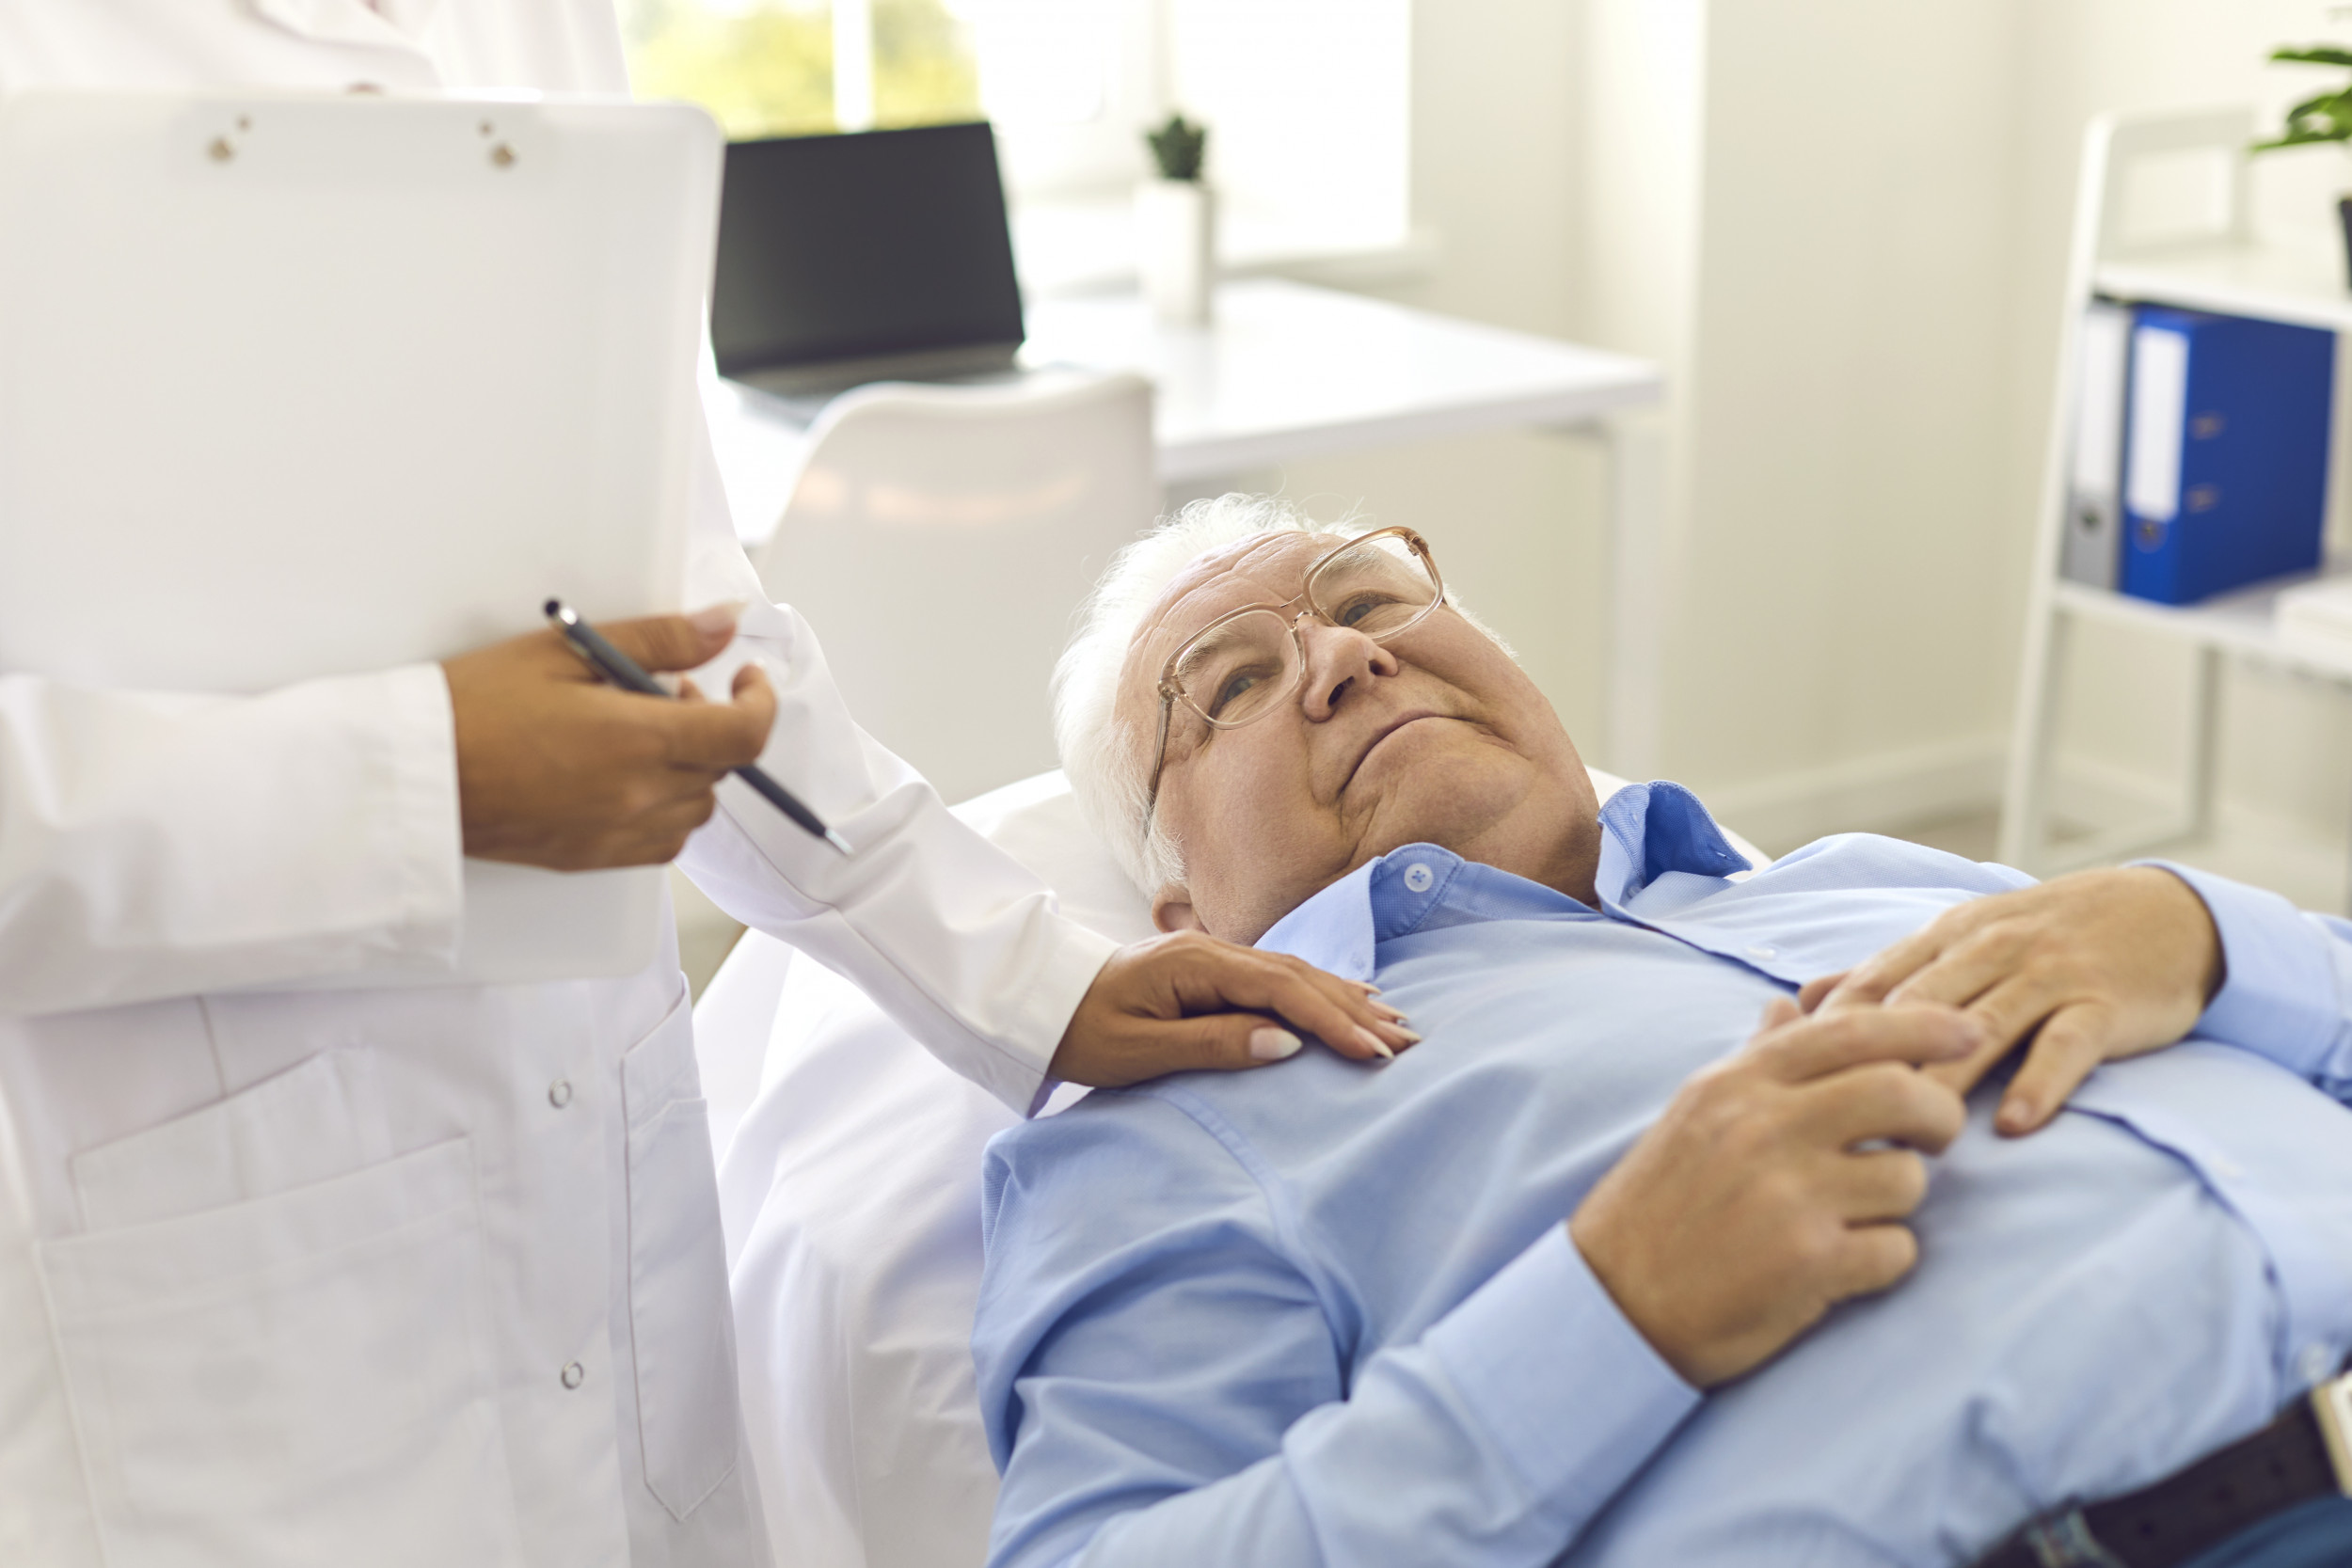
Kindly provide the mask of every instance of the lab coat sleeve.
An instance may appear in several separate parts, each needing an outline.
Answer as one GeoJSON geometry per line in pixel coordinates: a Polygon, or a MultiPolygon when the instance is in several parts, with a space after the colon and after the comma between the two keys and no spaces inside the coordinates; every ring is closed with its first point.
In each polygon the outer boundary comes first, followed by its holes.
{"type": "Polygon", "coordinates": [[[991,1568],[1276,1562],[1319,1568],[1412,1562],[1479,1568],[1538,1568],[1563,1553],[1699,1402],[1625,1320],[1557,1224],[1412,1342],[1390,1345],[1357,1365],[1344,1347],[1363,1328],[1345,1284],[1317,1270],[1318,1251],[1216,1135],[1165,1101],[1120,1095],[1115,1114],[1089,1116],[1089,1104],[1000,1136],[989,1150],[982,1206],[988,1257],[974,1334],[977,1389],[993,1454],[1004,1474],[992,1539],[991,1568]]]}
{"type": "Polygon", "coordinates": [[[2220,936],[2226,978],[2197,1024],[2195,1034],[2263,1054],[2342,1101],[2352,1102],[2352,924],[2340,918],[2299,911],[2282,896],[2198,869],[2165,862],[2148,862],[2180,877],[2202,898],[2220,936]]]}
{"type": "Polygon", "coordinates": [[[312,977],[446,968],[454,958],[462,903],[460,834],[450,700],[438,667],[425,665],[363,676],[320,680],[257,696],[224,697],[95,689],[20,673],[0,675],[0,1011],[38,1014],[312,977]]]}
{"type": "Polygon", "coordinates": [[[849,715],[808,624],[790,608],[770,602],[733,532],[716,467],[706,448],[690,557],[689,603],[745,601],[737,641],[725,656],[695,675],[707,690],[723,693],[743,661],[759,658],[776,689],[780,713],[760,762],[856,847],[847,859],[796,827],[736,778],[721,785],[717,815],[690,843],[680,866],[733,917],[784,940],[850,979],[946,1064],[1025,1116],[1041,1100],[1046,1069],[1077,1006],[1117,943],[1062,916],[1047,885],[950,814],[923,777],[864,733],[849,715]]]}

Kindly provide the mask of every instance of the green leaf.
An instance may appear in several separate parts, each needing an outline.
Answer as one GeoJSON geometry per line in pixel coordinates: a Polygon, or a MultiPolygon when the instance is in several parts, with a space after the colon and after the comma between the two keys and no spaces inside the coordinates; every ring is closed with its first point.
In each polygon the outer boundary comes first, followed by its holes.
{"type": "Polygon", "coordinates": [[[2282,47],[2274,50],[2270,56],[2271,61],[2285,63],[2305,63],[2352,67],[2352,49],[2332,45],[2313,45],[2301,48],[2282,47]]]}

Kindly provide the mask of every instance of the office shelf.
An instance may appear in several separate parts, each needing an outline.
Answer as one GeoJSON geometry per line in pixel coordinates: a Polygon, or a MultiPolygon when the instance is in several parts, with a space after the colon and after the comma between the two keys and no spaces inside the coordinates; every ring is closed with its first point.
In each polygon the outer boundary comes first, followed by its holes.
{"type": "Polygon", "coordinates": [[[2352,287],[2347,286],[2343,252],[2312,245],[2239,244],[2204,246],[2161,256],[2099,262],[2092,273],[2095,292],[2121,299],[2155,301],[2220,313],[2263,318],[2339,331],[2352,328],[2352,287]]]}
{"type": "Polygon", "coordinates": [[[2087,133],[2054,407],[2044,471],[2015,731],[2009,765],[1999,852],[2006,863],[2044,875],[2076,864],[2119,858],[2210,831],[2221,668],[2226,658],[2251,661],[2338,686],[2352,686],[2352,651],[2290,641],[2275,626],[2276,599],[2298,578],[2276,581],[2189,607],[2167,607],[2061,578],[2059,572],[2068,488],[2070,421],[2080,381],[2082,311],[2096,295],[2352,332],[2352,293],[2340,249],[2264,240],[2248,221],[2246,159],[2255,122],[2250,109],[2218,113],[2102,118],[2087,133]],[[2189,704],[2189,737],[2177,804],[2153,820],[2094,828],[2088,836],[2058,843],[2049,832],[2047,804],[2060,714],[2058,697],[2074,626],[2083,622],[2119,626],[2179,640],[2197,650],[2189,704]],[[2136,248],[2129,241],[2121,196],[2134,165],[2185,154],[2214,155],[2228,171],[2224,216],[2189,243],[2136,248]]]}

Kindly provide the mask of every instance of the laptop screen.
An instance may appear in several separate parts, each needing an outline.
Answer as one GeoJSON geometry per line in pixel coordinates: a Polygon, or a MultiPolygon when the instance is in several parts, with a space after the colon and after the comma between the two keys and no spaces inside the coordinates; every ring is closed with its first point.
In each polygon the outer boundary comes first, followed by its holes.
{"type": "Polygon", "coordinates": [[[727,147],[712,309],[712,332],[718,367],[724,375],[866,357],[1022,342],[1024,327],[993,135],[986,122],[736,142],[727,147]]]}

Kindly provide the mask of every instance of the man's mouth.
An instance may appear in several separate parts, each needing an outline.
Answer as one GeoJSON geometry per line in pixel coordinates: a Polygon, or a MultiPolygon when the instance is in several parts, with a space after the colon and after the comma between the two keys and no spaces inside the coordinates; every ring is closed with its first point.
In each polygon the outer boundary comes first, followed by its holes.
{"type": "Polygon", "coordinates": [[[1393,718],[1373,736],[1350,771],[1347,782],[1350,785],[1370,757],[1390,738],[1409,726],[1423,720],[1446,718],[1450,716],[1427,709],[1414,709],[1401,713],[1393,718]]]}

